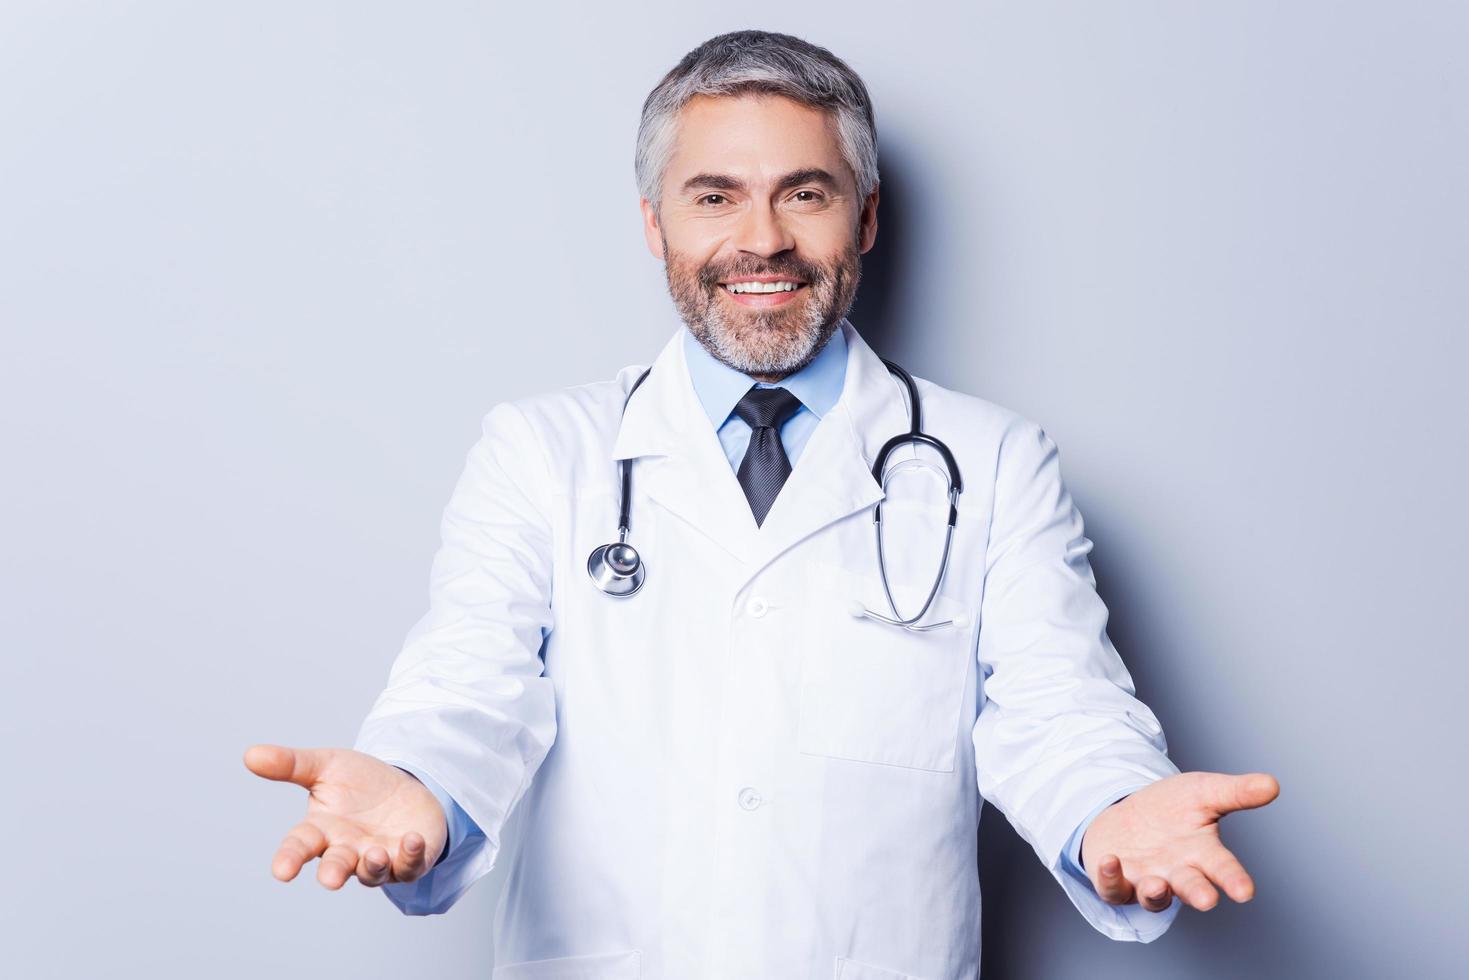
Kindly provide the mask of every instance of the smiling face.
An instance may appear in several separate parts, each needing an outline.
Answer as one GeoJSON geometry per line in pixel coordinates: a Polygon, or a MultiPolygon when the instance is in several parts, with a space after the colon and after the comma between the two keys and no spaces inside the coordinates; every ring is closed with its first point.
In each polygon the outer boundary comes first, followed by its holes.
{"type": "Polygon", "coordinates": [[[642,199],[645,237],[654,256],[664,259],[670,295],[689,330],[717,359],[762,381],[775,381],[803,367],[816,355],[852,305],[860,276],[860,254],[871,249],[876,233],[877,188],[863,201],[858,199],[854,175],[844,160],[831,115],[777,95],[697,96],[681,109],[676,145],[663,177],[663,200],[659,209],[642,199]]]}

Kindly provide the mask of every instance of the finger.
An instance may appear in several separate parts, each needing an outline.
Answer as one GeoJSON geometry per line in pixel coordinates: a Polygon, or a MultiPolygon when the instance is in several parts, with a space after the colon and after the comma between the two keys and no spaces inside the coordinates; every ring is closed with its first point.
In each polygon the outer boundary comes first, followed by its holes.
{"type": "Polygon", "coordinates": [[[1227,848],[1220,846],[1211,850],[1210,855],[1199,865],[1212,881],[1222,888],[1233,901],[1240,903],[1249,901],[1254,896],[1255,885],[1253,880],[1241,863],[1227,848]]]}
{"type": "Polygon", "coordinates": [[[1221,815],[1239,810],[1256,808],[1266,805],[1278,797],[1280,788],[1277,779],[1266,773],[1253,773],[1238,775],[1211,772],[1207,787],[1206,805],[1221,815]]]}
{"type": "Polygon", "coordinates": [[[340,889],[353,874],[358,863],[359,857],[355,849],[345,844],[334,844],[326,849],[319,863],[317,878],[322,885],[332,890],[340,889]]]}
{"type": "Polygon", "coordinates": [[[1168,881],[1158,875],[1145,875],[1136,884],[1136,894],[1138,903],[1149,912],[1162,912],[1172,905],[1173,893],[1168,881]]]}
{"type": "Polygon", "coordinates": [[[1132,885],[1122,874],[1120,859],[1115,855],[1105,855],[1098,864],[1097,880],[1095,883],[1098,894],[1102,899],[1110,904],[1118,905],[1127,904],[1133,900],[1134,890],[1132,885]]]}
{"type": "Polygon", "coordinates": [[[1219,897],[1218,892],[1199,869],[1191,866],[1184,866],[1169,876],[1169,882],[1174,892],[1181,900],[1200,911],[1207,911],[1217,904],[1219,897]]]}
{"type": "Polygon", "coordinates": [[[273,745],[254,745],[247,750],[244,757],[245,766],[256,774],[270,780],[291,782],[309,789],[316,783],[327,756],[327,751],[312,749],[296,749],[273,745]]]}
{"type": "Polygon", "coordinates": [[[363,849],[356,870],[359,881],[365,886],[376,887],[388,881],[391,864],[390,857],[386,849],[379,845],[373,845],[363,849]]]}
{"type": "Polygon", "coordinates": [[[292,881],[305,863],[321,855],[326,848],[327,842],[324,834],[320,829],[309,823],[303,822],[291,830],[281,843],[272,862],[272,874],[281,881],[292,881]]]}
{"type": "Polygon", "coordinates": [[[401,882],[411,882],[422,876],[427,871],[426,846],[424,838],[416,832],[411,832],[403,836],[392,869],[394,880],[401,882]]]}

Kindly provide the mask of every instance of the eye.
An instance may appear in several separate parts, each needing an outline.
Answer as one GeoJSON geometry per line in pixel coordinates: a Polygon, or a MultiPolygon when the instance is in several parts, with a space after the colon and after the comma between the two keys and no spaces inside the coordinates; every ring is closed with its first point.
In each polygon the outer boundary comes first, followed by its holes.
{"type": "Polygon", "coordinates": [[[718,199],[711,202],[717,205],[723,203],[727,200],[722,194],[716,193],[711,193],[702,196],[699,200],[701,204],[712,201],[710,199],[718,199]]]}
{"type": "Polygon", "coordinates": [[[795,192],[793,197],[797,198],[797,203],[818,203],[824,199],[823,195],[817,191],[806,189],[795,192]],[[809,195],[807,198],[801,199],[800,195],[809,195]]]}

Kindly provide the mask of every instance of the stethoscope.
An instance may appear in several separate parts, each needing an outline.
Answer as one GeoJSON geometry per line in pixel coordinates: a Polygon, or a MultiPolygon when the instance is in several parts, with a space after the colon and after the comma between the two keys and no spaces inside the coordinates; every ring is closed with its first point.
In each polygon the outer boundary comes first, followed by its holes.
{"type": "MultiPolygon", "coordinates": [[[[885,558],[881,500],[874,506],[874,522],[879,572],[891,616],[874,611],[855,600],[849,610],[854,617],[864,617],[916,632],[922,632],[955,625],[954,619],[923,625],[916,625],[928,611],[939,591],[947,569],[958,514],[957,499],[963,488],[960,473],[953,453],[940,439],[921,431],[921,406],[915,382],[909,373],[891,360],[881,358],[889,371],[903,382],[908,391],[910,429],[893,436],[879,449],[873,465],[873,476],[886,492],[891,473],[885,469],[892,452],[905,445],[918,444],[928,445],[940,454],[945,466],[949,507],[943,552],[938,573],[923,605],[915,615],[905,618],[899,613],[889,584],[885,558]]],[[[636,549],[626,541],[630,530],[631,458],[619,460],[620,478],[618,540],[598,547],[591,552],[587,565],[589,576],[596,587],[609,596],[626,597],[638,592],[646,580],[646,565],[636,549]]],[[[624,414],[633,394],[651,372],[651,366],[642,372],[627,393],[623,405],[624,414]]]]}

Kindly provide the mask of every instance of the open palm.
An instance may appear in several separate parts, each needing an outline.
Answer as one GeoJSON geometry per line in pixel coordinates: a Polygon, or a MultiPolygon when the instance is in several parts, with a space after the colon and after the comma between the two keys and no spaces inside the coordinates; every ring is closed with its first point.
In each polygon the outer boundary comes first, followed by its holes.
{"type": "Polygon", "coordinates": [[[1237,858],[1221,843],[1218,824],[1222,816],[1240,810],[1257,808],[1272,802],[1279,795],[1279,783],[1268,773],[1233,774],[1202,772],[1187,772],[1161,779],[1107,808],[1093,821],[1083,838],[1081,859],[1099,895],[1110,904],[1137,903],[1152,912],[1167,909],[1175,895],[1195,909],[1206,910],[1218,903],[1220,887],[1236,902],[1248,901],[1255,893],[1254,881],[1237,858]]]}
{"type": "Polygon", "coordinates": [[[283,882],[293,880],[307,861],[320,857],[317,880],[328,889],[339,889],[353,874],[365,885],[413,881],[431,867],[447,841],[447,823],[438,801],[419,781],[405,771],[366,754],[347,749],[295,749],[271,745],[253,745],[243,759],[251,771],[264,778],[295,783],[310,791],[305,819],[287,834],[273,858],[272,873],[283,882]]]}

